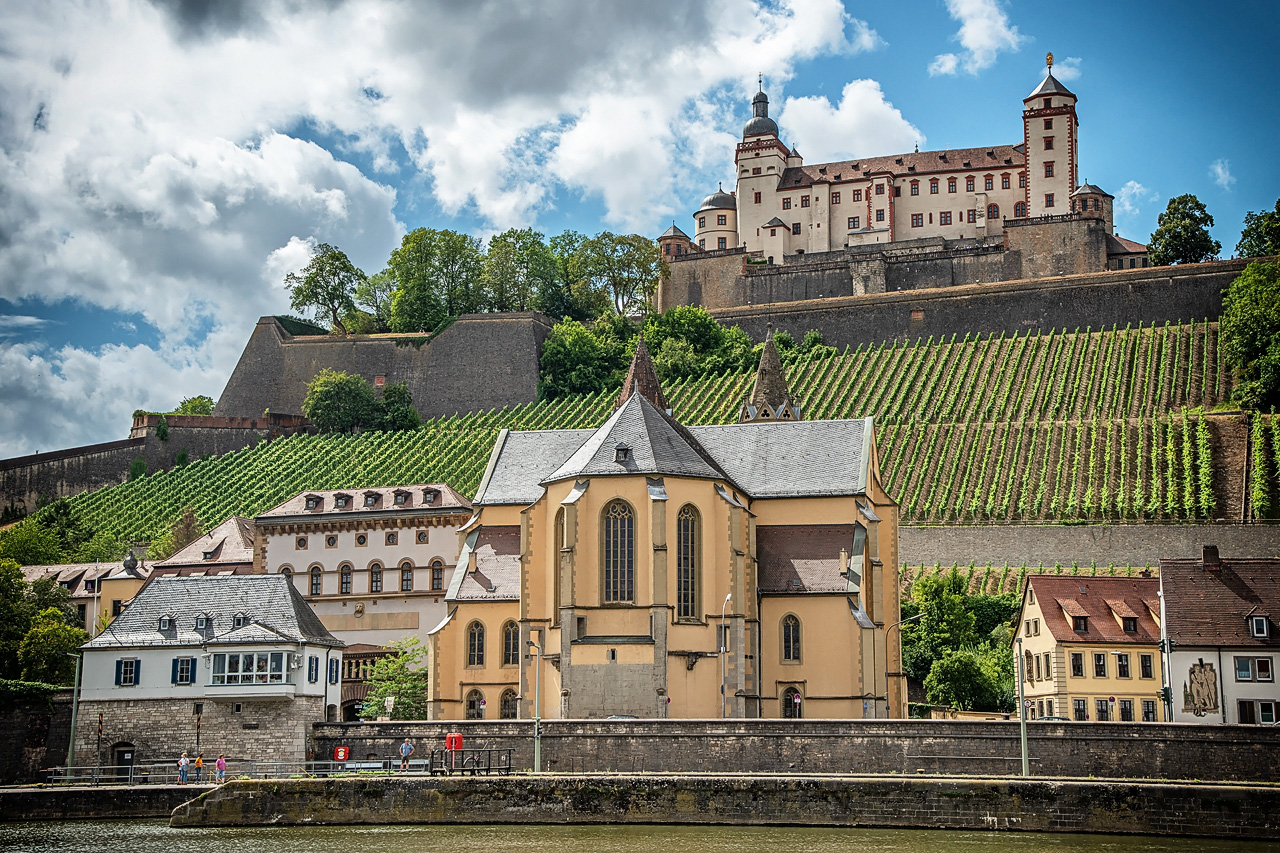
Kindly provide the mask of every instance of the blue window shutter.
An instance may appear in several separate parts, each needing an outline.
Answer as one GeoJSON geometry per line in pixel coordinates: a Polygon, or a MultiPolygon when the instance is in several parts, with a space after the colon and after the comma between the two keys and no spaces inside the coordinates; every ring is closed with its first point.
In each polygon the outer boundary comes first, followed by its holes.
{"type": "Polygon", "coordinates": [[[141,680],[140,675],[140,660],[134,660],[134,685],[140,685],[141,680]]]}
{"type": "Polygon", "coordinates": [[[171,684],[178,684],[180,658],[172,658],[171,671],[171,684]]]}
{"type": "Polygon", "coordinates": [[[118,659],[115,663],[115,685],[119,687],[122,683],[123,659],[118,659]]]}
{"type": "Polygon", "coordinates": [[[197,657],[191,657],[190,659],[189,679],[189,683],[193,684],[197,683],[197,657]]]}

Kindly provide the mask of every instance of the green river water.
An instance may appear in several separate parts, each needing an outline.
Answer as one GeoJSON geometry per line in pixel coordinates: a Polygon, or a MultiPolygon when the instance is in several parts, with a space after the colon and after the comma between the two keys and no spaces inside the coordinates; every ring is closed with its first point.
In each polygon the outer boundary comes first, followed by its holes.
{"type": "Polygon", "coordinates": [[[735,853],[797,851],[832,853],[1073,853],[1104,851],[1136,853],[1280,853],[1280,843],[1116,836],[1000,832],[732,827],[602,826],[411,826],[214,829],[170,829],[165,820],[36,822],[0,824],[0,850],[9,853],[61,853],[65,851],[122,851],[126,853],[411,853],[500,853],[505,850],[553,853],[735,853]]]}

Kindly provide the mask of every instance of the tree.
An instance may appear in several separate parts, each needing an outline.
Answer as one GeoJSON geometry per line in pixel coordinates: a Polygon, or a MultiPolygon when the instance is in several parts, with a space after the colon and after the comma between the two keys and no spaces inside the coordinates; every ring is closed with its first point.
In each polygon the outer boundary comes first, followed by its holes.
{"type": "Polygon", "coordinates": [[[325,243],[320,243],[315,246],[311,260],[303,270],[301,276],[292,272],[286,275],[284,283],[290,292],[291,304],[294,310],[303,311],[310,308],[315,310],[317,318],[327,317],[343,335],[349,333],[342,318],[354,310],[354,295],[357,285],[366,278],[365,274],[351,263],[343,251],[325,243]]]}
{"type": "Polygon", "coordinates": [[[480,283],[484,262],[481,244],[476,238],[453,231],[419,228],[404,236],[401,246],[391,253],[389,268],[395,279],[395,290],[391,302],[390,319],[392,330],[399,332],[432,332],[447,318],[481,310],[483,305],[480,283]]]}
{"type": "Polygon", "coordinates": [[[1278,198],[1274,212],[1264,211],[1259,213],[1249,212],[1245,214],[1243,231],[1236,248],[1236,255],[1242,258],[1268,257],[1280,255],[1280,200],[1278,198]]]}
{"type": "Polygon", "coordinates": [[[1233,392],[1233,399],[1245,408],[1263,410],[1270,406],[1280,405],[1280,264],[1252,262],[1228,287],[1220,320],[1219,339],[1225,361],[1239,372],[1240,379],[1233,392]]]}
{"type": "Polygon", "coordinates": [[[360,314],[369,319],[363,333],[382,333],[391,331],[391,305],[396,283],[395,277],[389,268],[366,278],[355,287],[354,300],[360,314]]]}
{"type": "Polygon", "coordinates": [[[995,710],[999,699],[998,687],[993,681],[989,666],[985,665],[981,653],[973,649],[947,649],[932,665],[924,683],[927,699],[931,704],[948,706],[961,710],[995,710]]]}
{"type": "Polygon", "coordinates": [[[160,414],[156,429],[156,435],[157,439],[163,442],[167,441],[169,437],[169,428],[167,419],[165,415],[160,414]]]}
{"type": "Polygon", "coordinates": [[[535,304],[536,295],[545,292],[555,277],[555,259],[542,234],[531,229],[511,229],[491,238],[485,260],[482,282],[486,310],[498,312],[526,311],[535,304]]]}
{"type": "Polygon", "coordinates": [[[72,685],[74,680],[75,660],[67,654],[74,652],[90,638],[83,629],[66,624],[62,611],[53,606],[40,611],[18,647],[18,660],[23,680],[59,685],[72,685]]]}
{"type": "Polygon", "coordinates": [[[215,403],[211,397],[204,395],[197,395],[182,399],[177,408],[173,413],[177,415],[198,416],[212,416],[215,403]]]}
{"type": "Polygon", "coordinates": [[[131,463],[128,472],[127,480],[132,481],[146,476],[148,472],[148,466],[146,460],[141,456],[137,456],[131,463]]]}
{"type": "Polygon", "coordinates": [[[392,653],[375,661],[367,680],[369,690],[360,713],[363,719],[373,719],[386,715],[385,700],[389,697],[395,697],[390,717],[394,720],[420,720],[426,718],[428,699],[428,672],[419,666],[427,652],[416,636],[408,636],[391,644],[392,653]]]}
{"type": "Polygon", "coordinates": [[[651,315],[644,325],[644,338],[654,356],[655,367],[661,379],[670,380],[707,374],[750,369],[753,365],[751,340],[739,327],[724,327],[702,307],[677,306],[659,315],[651,315]]]}
{"type": "Polygon", "coordinates": [[[302,405],[303,413],[323,432],[354,432],[360,429],[375,428],[381,423],[383,411],[373,389],[361,376],[323,368],[307,386],[307,392],[302,405]]]}
{"type": "Polygon", "coordinates": [[[583,248],[586,238],[578,232],[568,230],[550,239],[549,247],[553,265],[552,276],[543,282],[540,290],[535,293],[534,307],[555,320],[570,318],[582,322],[598,318],[610,309],[610,300],[606,294],[594,287],[586,274],[586,258],[583,248]]]}
{"type": "Polygon", "coordinates": [[[976,620],[966,606],[963,580],[957,572],[953,571],[945,575],[933,575],[920,578],[912,589],[912,607],[902,606],[902,618],[906,619],[918,613],[923,613],[922,618],[902,624],[903,662],[904,670],[914,678],[925,679],[933,664],[948,650],[957,650],[975,645],[978,638],[974,629],[976,620]]]}
{"type": "Polygon", "coordinates": [[[1151,262],[1158,266],[1182,263],[1199,263],[1217,258],[1222,244],[1212,238],[1208,229],[1214,225],[1213,217],[1209,215],[1203,203],[1194,195],[1186,194],[1170,199],[1165,212],[1159,215],[1157,228],[1150,237],[1148,252],[1151,262]]]}
{"type": "Polygon", "coordinates": [[[602,336],[575,320],[565,319],[554,327],[544,342],[540,365],[539,396],[544,399],[557,399],[564,396],[598,393],[620,383],[626,367],[626,346],[609,330],[602,336]]]}
{"type": "Polygon", "coordinates": [[[194,507],[188,504],[184,506],[180,514],[171,521],[167,530],[155,541],[150,544],[147,555],[149,559],[156,560],[167,559],[200,537],[204,532],[203,525],[195,513],[194,507]]]}
{"type": "Polygon", "coordinates": [[[396,431],[417,429],[421,424],[421,419],[412,402],[411,394],[406,383],[398,383],[385,386],[383,394],[382,405],[384,414],[381,428],[388,431],[396,431]]]}
{"type": "Polygon", "coordinates": [[[639,235],[618,235],[605,231],[585,241],[582,246],[584,275],[595,287],[608,294],[617,313],[625,315],[637,311],[645,312],[661,278],[667,274],[668,268],[655,242],[639,235]]]}
{"type": "Polygon", "coordinates": [[[47,529],[56,537],[59,550],[65,555],[71,555],[84,543],[92,538],[94,531],[90,529],[76,517],[69,500],[65,497],[61,497],[48,504],[39,514],[37,523],[47,529]]]}
{"type": "Polygon", "coordinates": [[[21,673],[18,652],[29,625],[31,617],[28,586],[18,563],[10,559],[0,559],[0,679],[18,679],[21,673]]]}
{"type": "Polygon", "coordinates": [[[64,556],[57,534],[35,520],[28,520],[18,523],[0,532],[0,559],[11,560],[20,565],[49,565],[61,563],[64,556]]]}

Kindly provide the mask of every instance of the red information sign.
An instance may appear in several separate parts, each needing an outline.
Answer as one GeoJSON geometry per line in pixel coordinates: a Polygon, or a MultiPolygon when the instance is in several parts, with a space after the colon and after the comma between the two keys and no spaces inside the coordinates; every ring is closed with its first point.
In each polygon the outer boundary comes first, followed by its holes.
{"type": "Polygon", "coordinates": [[[334,748],[333,756],[333,760],[346,762],[349,758],[349,747],[343,746],[338,746],[334,748]]]}

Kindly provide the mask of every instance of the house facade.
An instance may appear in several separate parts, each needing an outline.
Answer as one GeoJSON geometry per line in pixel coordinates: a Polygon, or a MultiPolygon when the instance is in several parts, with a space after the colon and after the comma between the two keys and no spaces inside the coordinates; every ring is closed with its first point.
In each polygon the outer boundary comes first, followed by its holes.
{"type": "Polygon", "coordinates": [[[148,580],[151,570],[131,555],[123,564],[107,563],[93,563],[32,566],[23,567],[24,578],[29,582],[48,579],[70,592],[70,602],[76,610],[76,625],[83,628],[91,638],[97,636],[117,616],[148,580]]]}
{"type": "Polygon", "coordinates": [[[796,717],[852,718],[903,715],[905,692],[896,633],[887,640],[885,628],[898,620],[897,505],[882,488],[871,419],[804,422],[788,396],[776,351],[768,340],[756,387],[737,425],[684,427],[671,412],[641,341],[613,416],[597,429],[500,433],[483,478],[449,594],[449,615],[430,633],[431,717],[438,719],[525,718],[596,718],[622,714],[649,718],[796,717]]]}
{"type": "Polygon", "coordinates": [[[285,576],[229,575],[216,577],[158,577],[148,584],[101,634],[83,646],[83,669],[74,751],[76,765],[115,765],[175,760],[183,751],[240,760],[305,761],[309,724],[337,717],[343,643],[328,632],[285,576]]]}
{"type": "Polygon", "coordinates": [[[1151,577],[1117,578],[1035,575],[1027,578],[1014,645],[1015,656],[1021,650],[1024,697],[1030,701],[1029,718],[1060,717],[1076,721],[1160,722],[1168,720],[1160,696],[1164,684],[1160,646],[1159,580],[1151,577]]]}
{"type": "Polygon", "coordinates": [[[1280,560],[1252,559],[1222,559],[1216,546],[1205,546],[1201,558],[1160,560],[1160,581],[1164,598],[1170,697],[1170,719],[1177,722],[1214,722],[1226,724],[1271,725],[1280,720],[1280,691],[1274,670],[1280,659],[1280,639],[1277,635],[1277,616],[1280,612],[1280,560]]]}

